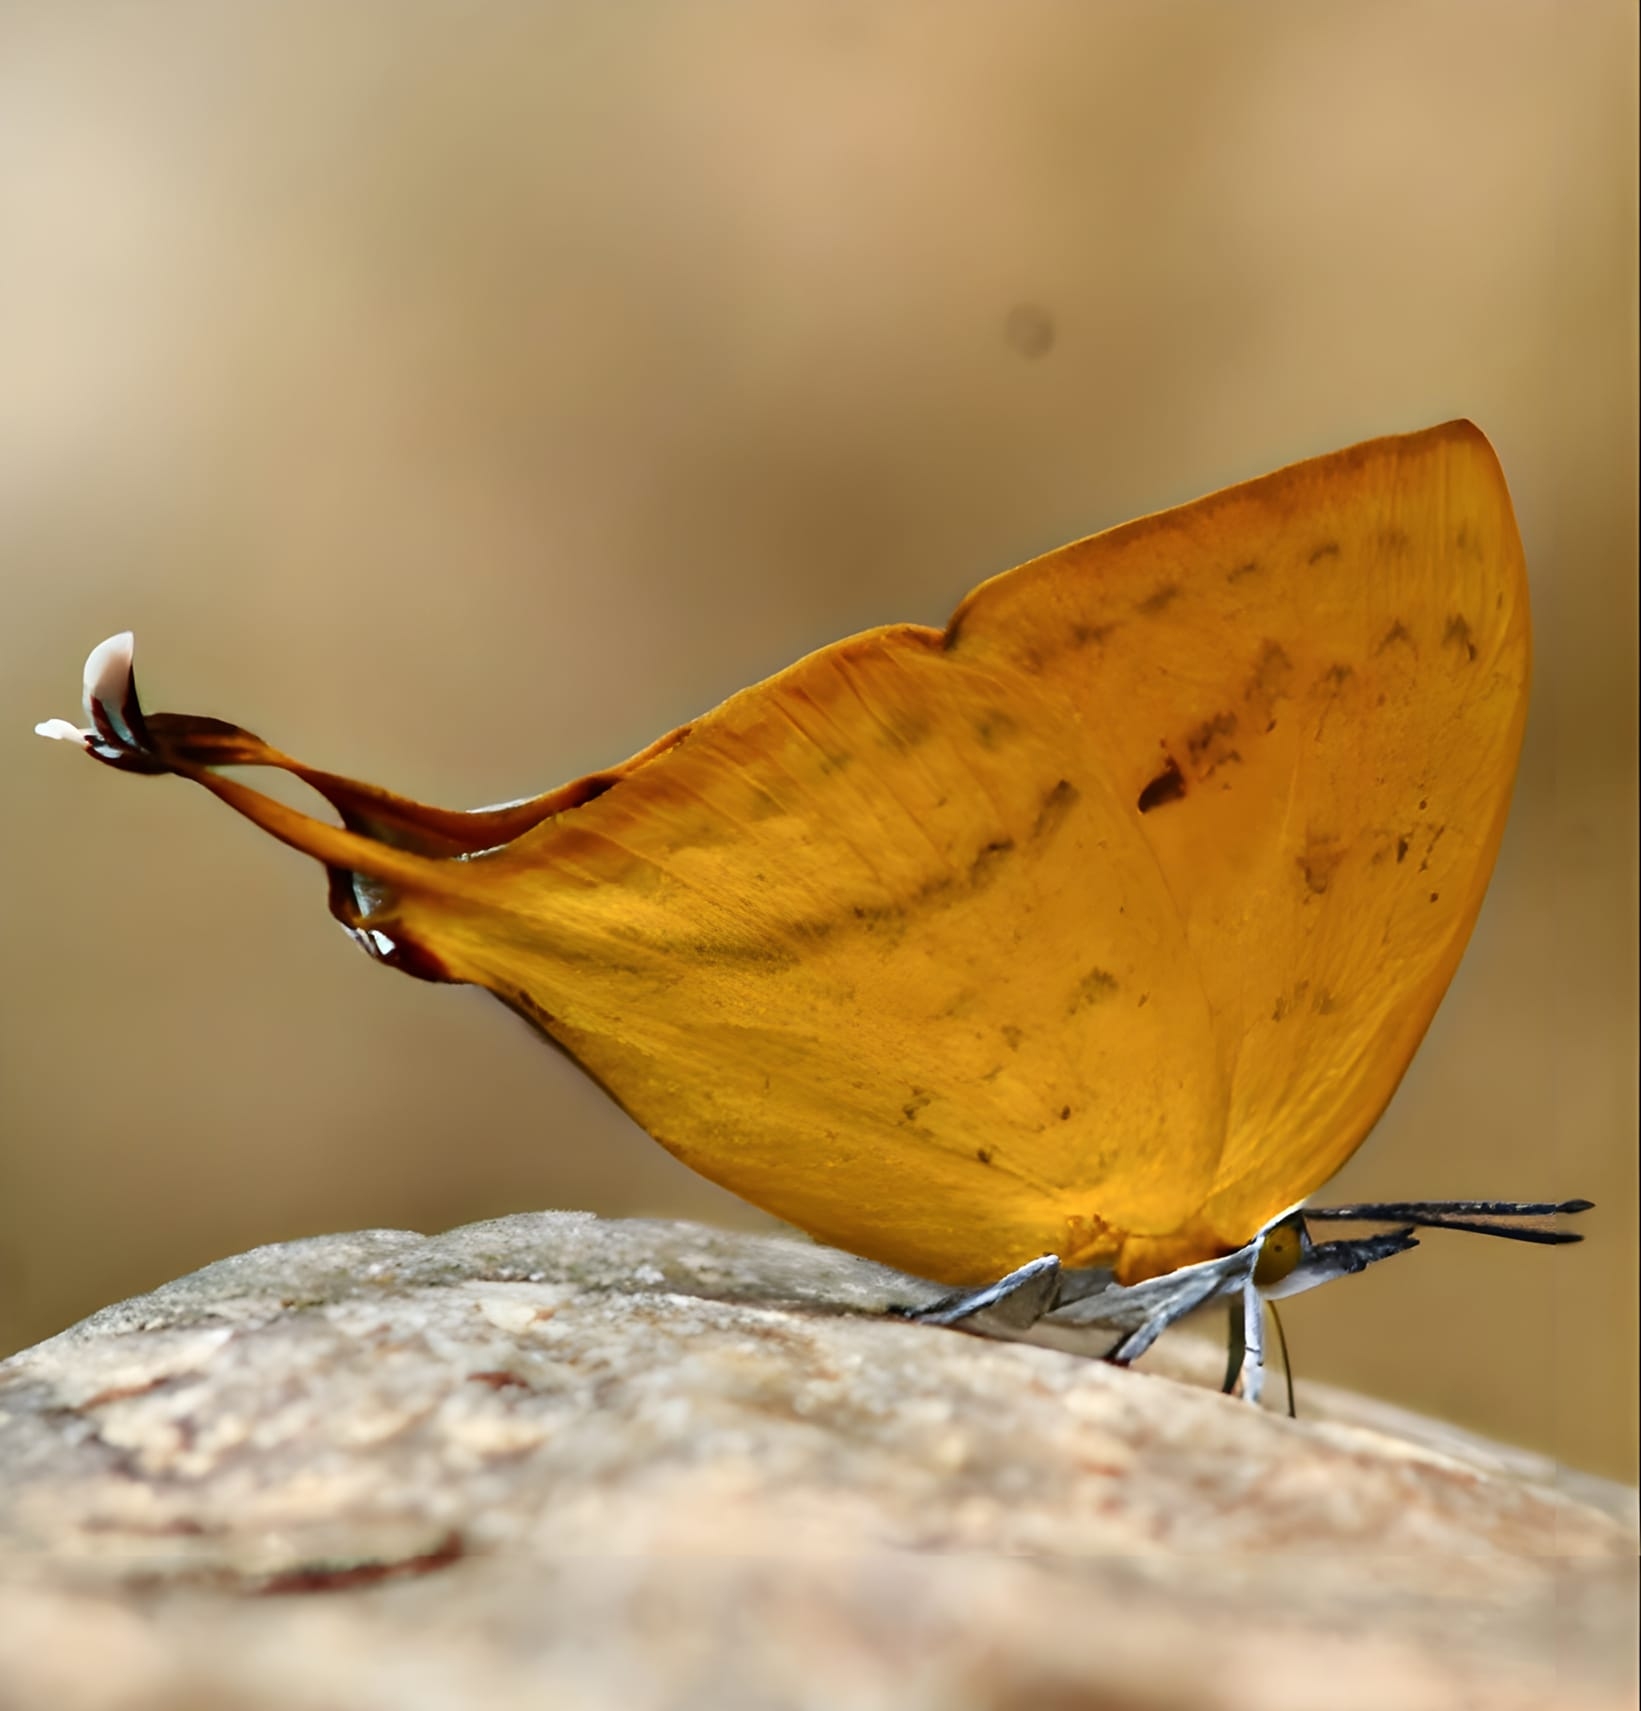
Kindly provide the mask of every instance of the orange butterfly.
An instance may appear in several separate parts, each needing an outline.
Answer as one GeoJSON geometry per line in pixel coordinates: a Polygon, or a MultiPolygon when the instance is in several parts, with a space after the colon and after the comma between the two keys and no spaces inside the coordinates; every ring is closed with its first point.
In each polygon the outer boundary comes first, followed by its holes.
{"type": "Polygon", "coordinates": [[[1171,1320],[1220,1294],[1243,1301],[1249,1391],[1257,1388],[1261,1300],[1410,1247],[1417,1223],[1573,1240],[1529,1221],[1583,1207],[1476,1202],[1338,1209],[1404,1227],[1354,1242],[1314,1243],[1295,1209],[1353,1153],[1390,1099],[1459,962],[1498,850],[1525,720],[1530,646],[1524,559],[1502,473],[1481,432],[1461,422],[1315,459],[1063,548],[982,584],[942,630],[892,625],[825,647],[618,765],[526,802],[469,813],[438,810],[296,762],[231,724],[141,711],[125,636],[104,644],[87,664],[88,730],[48,723],[110,766],[188,776],[329,869],[331,909],[372,954],[415,975],[484,985],[572,1055],[653,1136],[696,1170],[828,1243],[964,1289],[927,1317],[1006,1333],[1047,1312],[1122,1332],[1115,1357],[1131,1359],[1171,1320]],[[276,765],[309,782],[340,811],[342,829],[306,816],[212,770],[224,765],[276,765]]]}

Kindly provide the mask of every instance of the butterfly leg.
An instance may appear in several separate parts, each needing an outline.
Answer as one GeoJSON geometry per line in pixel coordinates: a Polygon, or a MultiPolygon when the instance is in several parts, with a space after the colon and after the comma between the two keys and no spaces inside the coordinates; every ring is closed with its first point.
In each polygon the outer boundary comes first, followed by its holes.
{"type": "Polygon", "coordinates": [[[952,1293],[923,1308],[900,1310],[899,1315],[913,1321],[1005,1336],[1027,1330],[1054,1307],[1060,1294],[1061,1268],[1058,1257],[1050,1254],[1025,1264],[990,1285],[952,1293]]]}
{"type": "Polygon", "coordinates": [[[1257,1254],[1257,1243],[1228,1257],[1235,1265],[1227,1265],[1226,1261],[1184,1269],[1152,1283],[1166,1285],[1158,1305],[1105,1356],[1114,1364],[1127,1366],[1144,1354],[1164,1331],[1216,1297],[1245,1283],[1251,1287],[1252,1270],[1257,1254]]]}
{"type": "Polygon", "coordinates": [[[1264,1298],[1251,1273],[1241,1290],[1245,1358],[1242,1370],[1242,1394],[1244,1400],[1257,1406],[1262,1396],[1264,1368],[1264,1298]]]}
{"type": "Polygon", "coordinates": [[[1232,1301],[1225,1317],[1225,1382],[1219,1386],[1223,1396],[1233,1396],[1238,1380],[1242,1375],[1242,1365],[1247,1358],[1247,1303],[1238,1294],[1232,1301]]]}
{"type": "Polygon", "coordinates": [[[1243,1378],[1243,1399],[1257,1402],[1262,1391],[1264,1361],[1263,1330],[1263,1295],[1250,1277],[1229,1304],[1227,1364],[1221,1392],[1228,1395],[1234,1393],[1238,1378],[1243,1378]]]}
{"type": "Polygon", "coordinates": [[[1242,1370],[1246,1354],[1244,1330],[1245,1320],[1245,1307],[1241,1301],[1233,1301],[1228,1310],[1227,1365],[1222,1387],[1222,1394],[1232,1394],[1242,1370]]]}

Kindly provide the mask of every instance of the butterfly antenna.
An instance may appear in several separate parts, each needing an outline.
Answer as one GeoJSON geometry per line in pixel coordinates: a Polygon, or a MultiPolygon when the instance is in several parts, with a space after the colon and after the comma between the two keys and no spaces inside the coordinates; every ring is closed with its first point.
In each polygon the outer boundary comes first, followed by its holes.
{"type": "Polygon", "coordinates": [[[1274,1301],[1267,1300],[1265,1304],[1270,1312],[1277,1334],[1278,1343],[1281,1351],[1287,1390],[1287,1414],[1290,1419],[1297,1419],[1294,1377],[1285,1331],[1274,1301]]]}
{"type": "Polygon", "coordinates": [[[1388,1221],[1425,1228],[1461,1231],[1544,1245],[1566,1245],[1584,1240],[1582,1233],[1553,1227],[1548,1220],[1590,1210],[1594,1203],[1582,1198],[1557,1203],[1545,1202],[1450,1201],[1383,1203],[1366,1203],[1336,1207],[1304,1209],[1306,1219],[1373,1222],[1388,1221]]]}

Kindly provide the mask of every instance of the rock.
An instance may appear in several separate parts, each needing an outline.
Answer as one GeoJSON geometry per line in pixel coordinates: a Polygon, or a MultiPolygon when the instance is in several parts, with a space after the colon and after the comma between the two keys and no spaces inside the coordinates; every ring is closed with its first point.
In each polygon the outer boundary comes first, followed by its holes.
{"type": "MultiPolygon", "coordinates": [[[[1627,1494],[1591,1480],[1572,1493],[1538,1460],[1311,1385],[1298,1423],[1176,1378],[1116,1370],[1056,1348],[998,1343],[882,1318],[885,1305],[931,1299],[931,1286],[795,1239],[546,1213],[473,1226],[436,1238],[376,1231],[255,1249],[113,1308],[0,1365],[0,1707],[135,1711],[161,1707],[496,1707],[969,1711],[1086,1706],[1232,1708],[1616,1707],[1633,1703],[1635,1540],[1627,1494]]],[[[1221,1355],[1176,1336],[1150,1359],[1184,1377],[1216,1379],[1221,1355]]]]}

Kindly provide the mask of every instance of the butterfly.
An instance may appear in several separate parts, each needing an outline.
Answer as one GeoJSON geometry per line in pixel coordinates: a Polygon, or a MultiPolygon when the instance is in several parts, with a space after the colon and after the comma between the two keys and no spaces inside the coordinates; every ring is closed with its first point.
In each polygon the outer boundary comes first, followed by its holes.
{"type": "Polygon", "coordinates": [[[1461,421],[1323,456],[1071,544],[982,583],[941,628],[890,624],[822,648],[615,766],[526,801],[467,813],[437,809],[301,763],[221,720],[143,712],[125,635],[102,645],[87,662],[88,729],[47,722],[111,767],[189,777],[329,870],[331,910],[371,955],[419,977],[484,986],[578,1062],[649,1133],[691,1167],[816,1238],[956,1290],[922,1317],[1008,1335],[1046,1314],[1116,1330],[1115,1359],[1133,1359],[1172,1320],[1222,1295],[1241,1303],[1244,1391],[1257,1390],[1263,1300],[1405,1250],[1420,1224],[1570,1241],[1543,1220],[1587,1203],[1446,1202],[1300,1211],[1385,1110],[1458,964],[1500,846],[1526,716],[1531,634],[1523,554],[1504,477],[1484,435],[1461,421]],[[342,826],[304,815],[215,770],[226,765],[283,767],[330,800],[342,826]],[[1307,1221],[1333,1214],[1397,1224],[1354,1242],[1315,1242],[1307,1221]]]}

